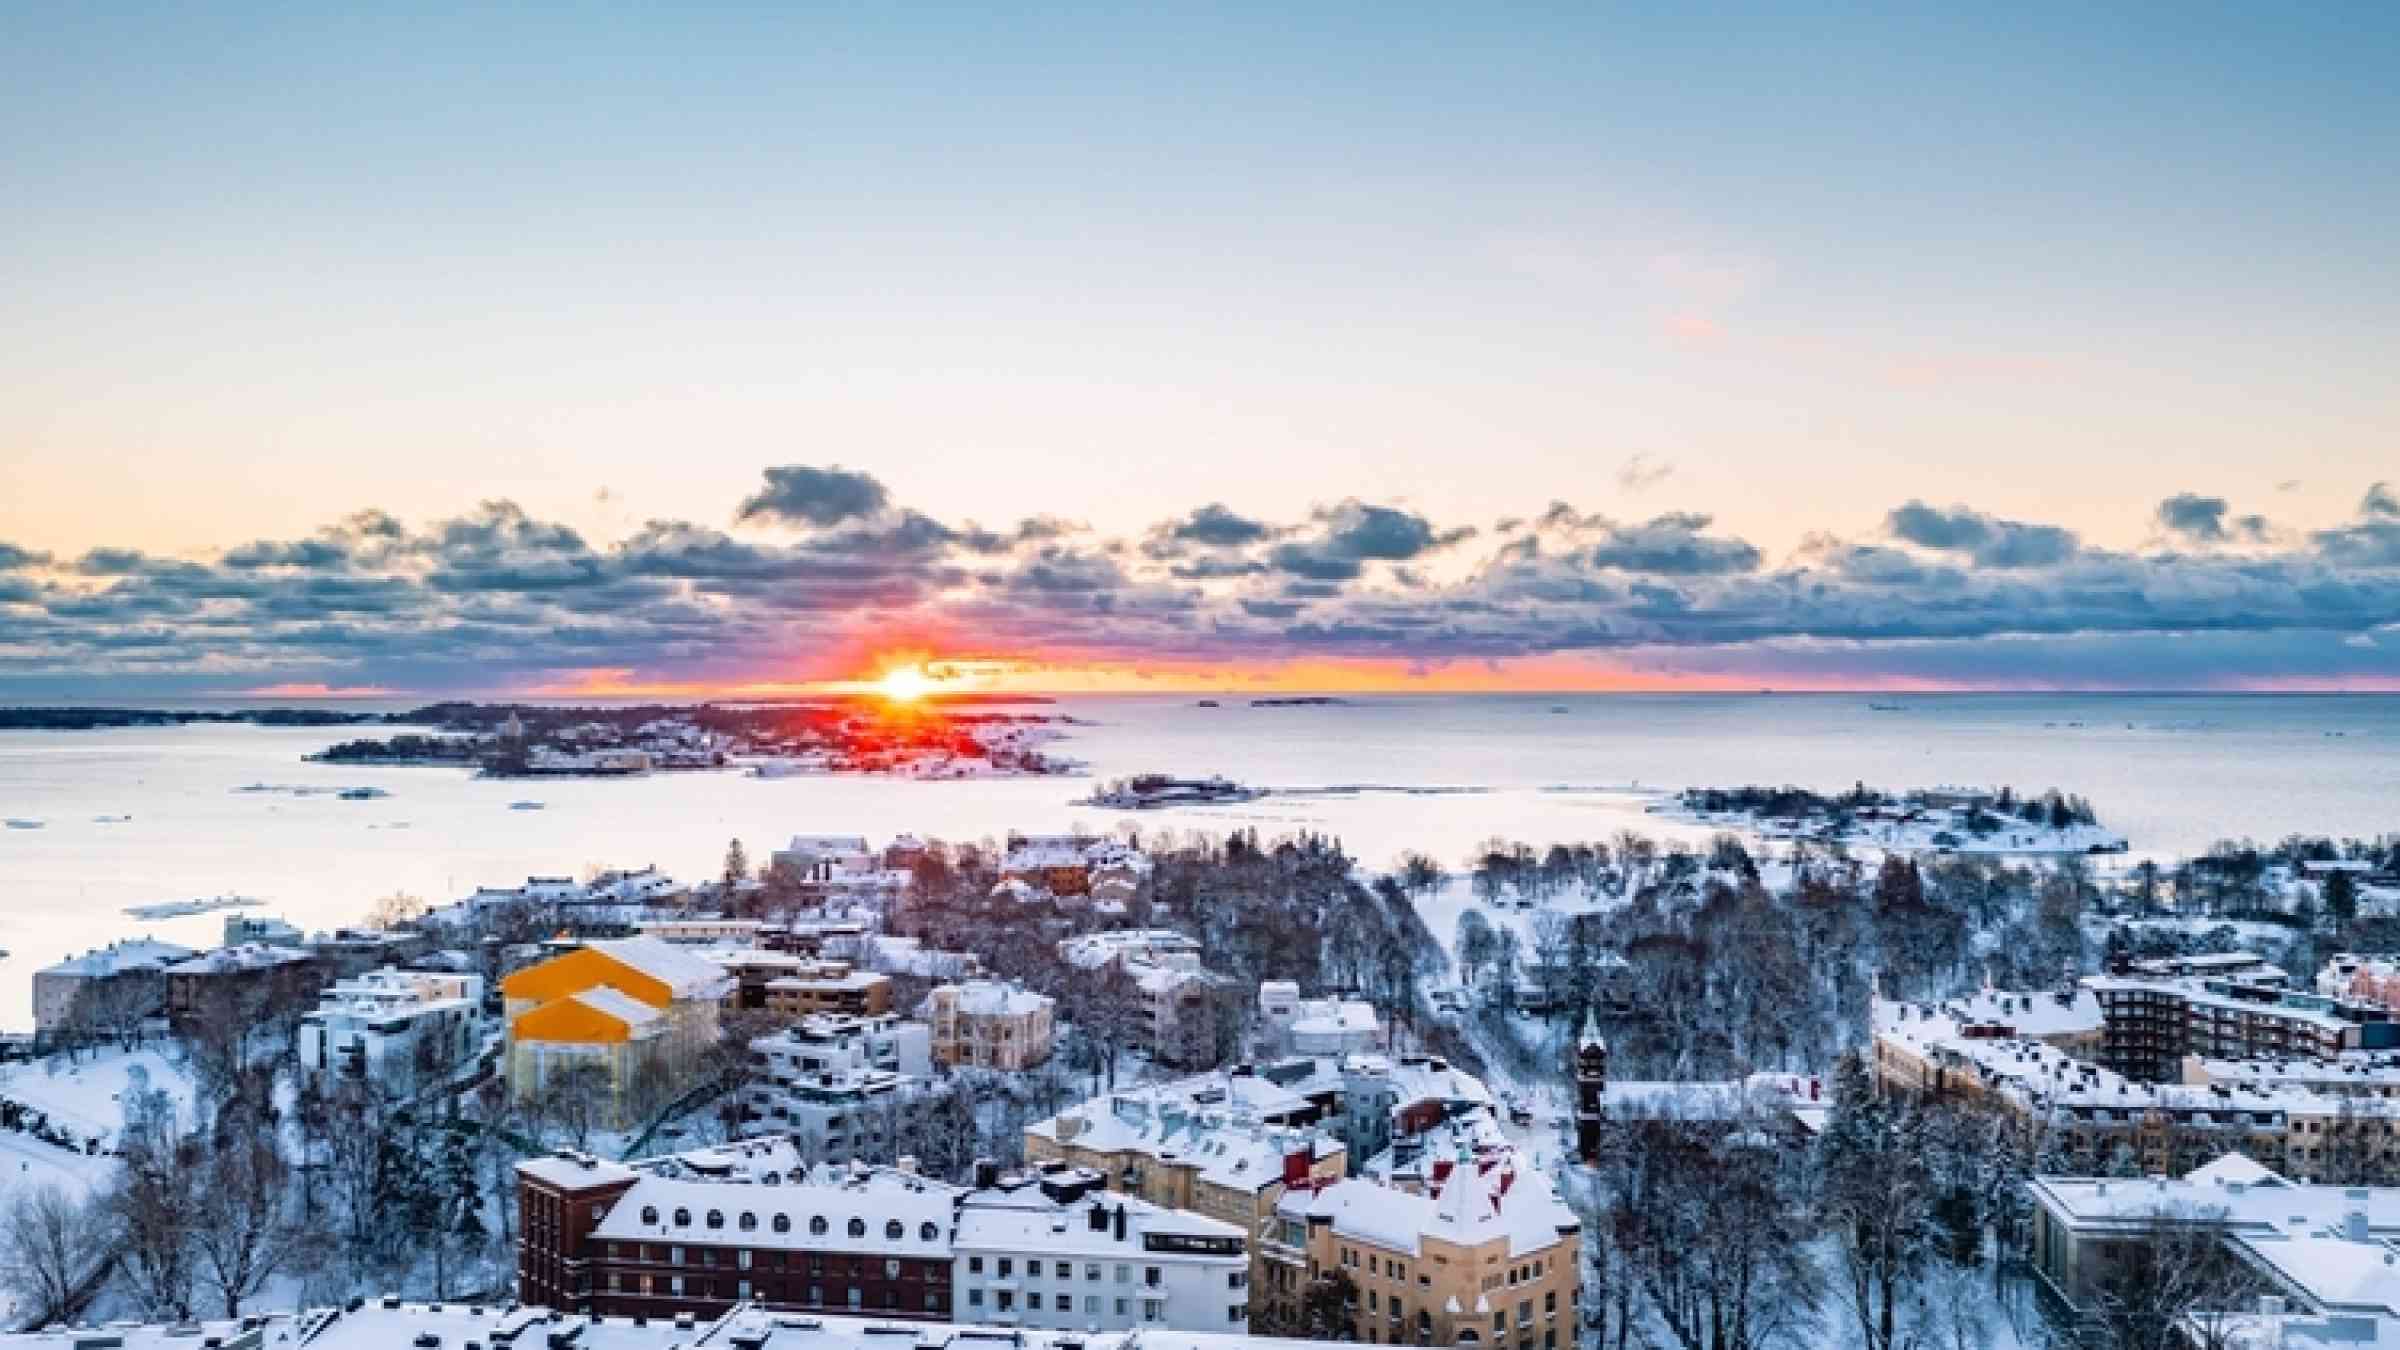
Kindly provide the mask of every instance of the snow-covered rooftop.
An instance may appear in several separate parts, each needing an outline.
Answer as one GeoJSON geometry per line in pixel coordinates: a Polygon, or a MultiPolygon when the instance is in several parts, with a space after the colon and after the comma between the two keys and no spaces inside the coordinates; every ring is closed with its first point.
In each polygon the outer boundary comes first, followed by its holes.
{"type": "Polygon", "coordinates": [[[192,949],[148,938],[134,938],[113,943],[55,963],[35,973],[46,975],[105,977],[141,970],[161,970],[195,955],[192,949]]]}
{"type": "Polygon", "coordinates": [[[1420,1256],[1427,1237],[1467,1247],[1504,1239],[1510,1259],[1541,1253],[1581,1227],[1578,1220],[1541,1173],[1502,1164],[1455,1164],[1433,1195],[1407,1193],[1369,1180],[1348,1179],[1311,1191],[1289,1191],[1279,1203],[1278,1212],[1288,1218],[1330,1219],[1336,1234],[1420,1256]]]}

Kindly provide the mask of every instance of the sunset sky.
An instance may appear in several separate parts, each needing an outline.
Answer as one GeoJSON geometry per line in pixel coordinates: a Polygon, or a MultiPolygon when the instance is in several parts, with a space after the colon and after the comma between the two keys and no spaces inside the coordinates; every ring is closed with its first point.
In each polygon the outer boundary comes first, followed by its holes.
{"type": "Polygon", "coordinates": [[[0,699],[221,692],[703,692],[867,678],[898,662],[989,688],[2400,688],[2400,6],[1953,5],[1871,16],[1827,6],[1109,6],[508,8],[162,7],[31,3],[0,18],[0,699]]]}

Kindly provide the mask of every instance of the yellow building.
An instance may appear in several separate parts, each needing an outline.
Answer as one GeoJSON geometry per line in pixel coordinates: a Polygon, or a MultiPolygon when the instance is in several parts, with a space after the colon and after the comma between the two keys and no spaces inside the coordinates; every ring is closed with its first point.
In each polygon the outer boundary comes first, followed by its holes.
{"type": "Polygon", "coordinates": [[[718,1010],[733,981],[714,963],[651,937],[595,943],[517,972],[502,981],[507,1038],[507,1071],[512,1095],[521,1102],[535,1099],[567,1073],[596,1068],[608,1098],[600,1114],[612,1129],[626,1124],[638,1089],[668,1083],[718,1041],[718,1010]]]}
{"type": "Polygon", "coordinates": [[[1295,1312],[1309,1282],[1340,1272],[1355,1286],[1350,1340],[1370,1344],[1477,1347],[1489,1350],[1571,1350],[1577,1344],[1580,1223],[1543,1175],[1501,1159],[1455,1163],[1439,1178],[1434,1195],[1405,1193],[1362,1178],[1287,1192],[1281,1200],[1273,1235],[1263,1246],[1268,1301],[1287,1318],[1295,1312]]]}

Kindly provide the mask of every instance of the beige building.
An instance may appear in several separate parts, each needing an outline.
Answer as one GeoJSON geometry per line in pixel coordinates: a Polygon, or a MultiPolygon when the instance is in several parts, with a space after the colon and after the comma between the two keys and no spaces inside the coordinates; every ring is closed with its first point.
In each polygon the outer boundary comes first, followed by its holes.
{"type": "Polygon", "coordinates": [[[933,1061],[942,1066],[964,1065],[1019,1072],[1046,1061],[1052,1051],[1054,1000],[1012,984],[987,979],[941,985],[930,991],[918,1014],[931,1026],[933,1061]]]}
{"type": "Polygon", "coordinates": [[[1290,1324],[1311,1282],[1340,1271],[1356,1286],[1350,1338],[1369,1344],[1488,1347],[1492,1350],[1571,1350],[1577,1344],[1580,1223],[1543,1176],[1506,1157],[1452,1163],[1438,1177],[1432,1195],[1410,1193],[1362,1179],[1286,1191],[1263,1249],[1267,1302],[1280,1321],[1290,1324]]]}

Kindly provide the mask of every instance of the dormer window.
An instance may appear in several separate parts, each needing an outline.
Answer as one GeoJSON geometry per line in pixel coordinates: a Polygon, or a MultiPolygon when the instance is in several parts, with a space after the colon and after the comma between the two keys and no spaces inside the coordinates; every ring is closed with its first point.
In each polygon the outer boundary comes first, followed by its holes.
{"type": "Polygon", "coordinates": [[[746,1232],[755,1231],[757,1224],[755,1213],[744,1211],[738,1217],[738,1226],[741,1231],[746,1232]]]}
{"type": "Polygon", "coordinates": [[[847,1235],[852,1238],[863,1238],[866,1234],[866,1225],[862,1218],[854,1217],[848,1221],[847,1230],[847,1235]]]}
{"type": "Polygon", "coordinates": [[[888,1221],[885,1226],[885,1237],[887,1241],[900,1241],[904,1236],[906,1227],[897,1219],[888,1221]]]}
{"type": "Polygon", "coordinates": [[[706,1213],[705,1220],[706,1227],[712,1230],[719,1230],[723,1228],[725,1220],[722,1211],[711,1209],[706,1213]]]}
{"type": "Polygon", "coordinates": [[[679,1207],[674,1211],[673,1220],[674,1225],[678,1227],[688,1227],[691,1221],[691,1215],[688,1209],[679,1207]]]}
{"type": "Polygon", "coordinates": [[[659,1221],[659,1210],[654,1206],[644,1206],[640,1215],[641,1222],[645,1225],[657,1225],[659,1221]]]}
{"type": "Polygon", "coordinates": [[[824,1236],[828,1231],[828,1222],[822,1215],[811,1216],[810,1225],[810,1233],[815,1236],[824,1236]]]}
{"type": "Polygon", "coordinates": [[[791,1227],[791,1220],[788,1214],[778,1214],[772,1217],[772,1228],[775,1233],[782,1234],[789,1234],[791,1227]]]}

